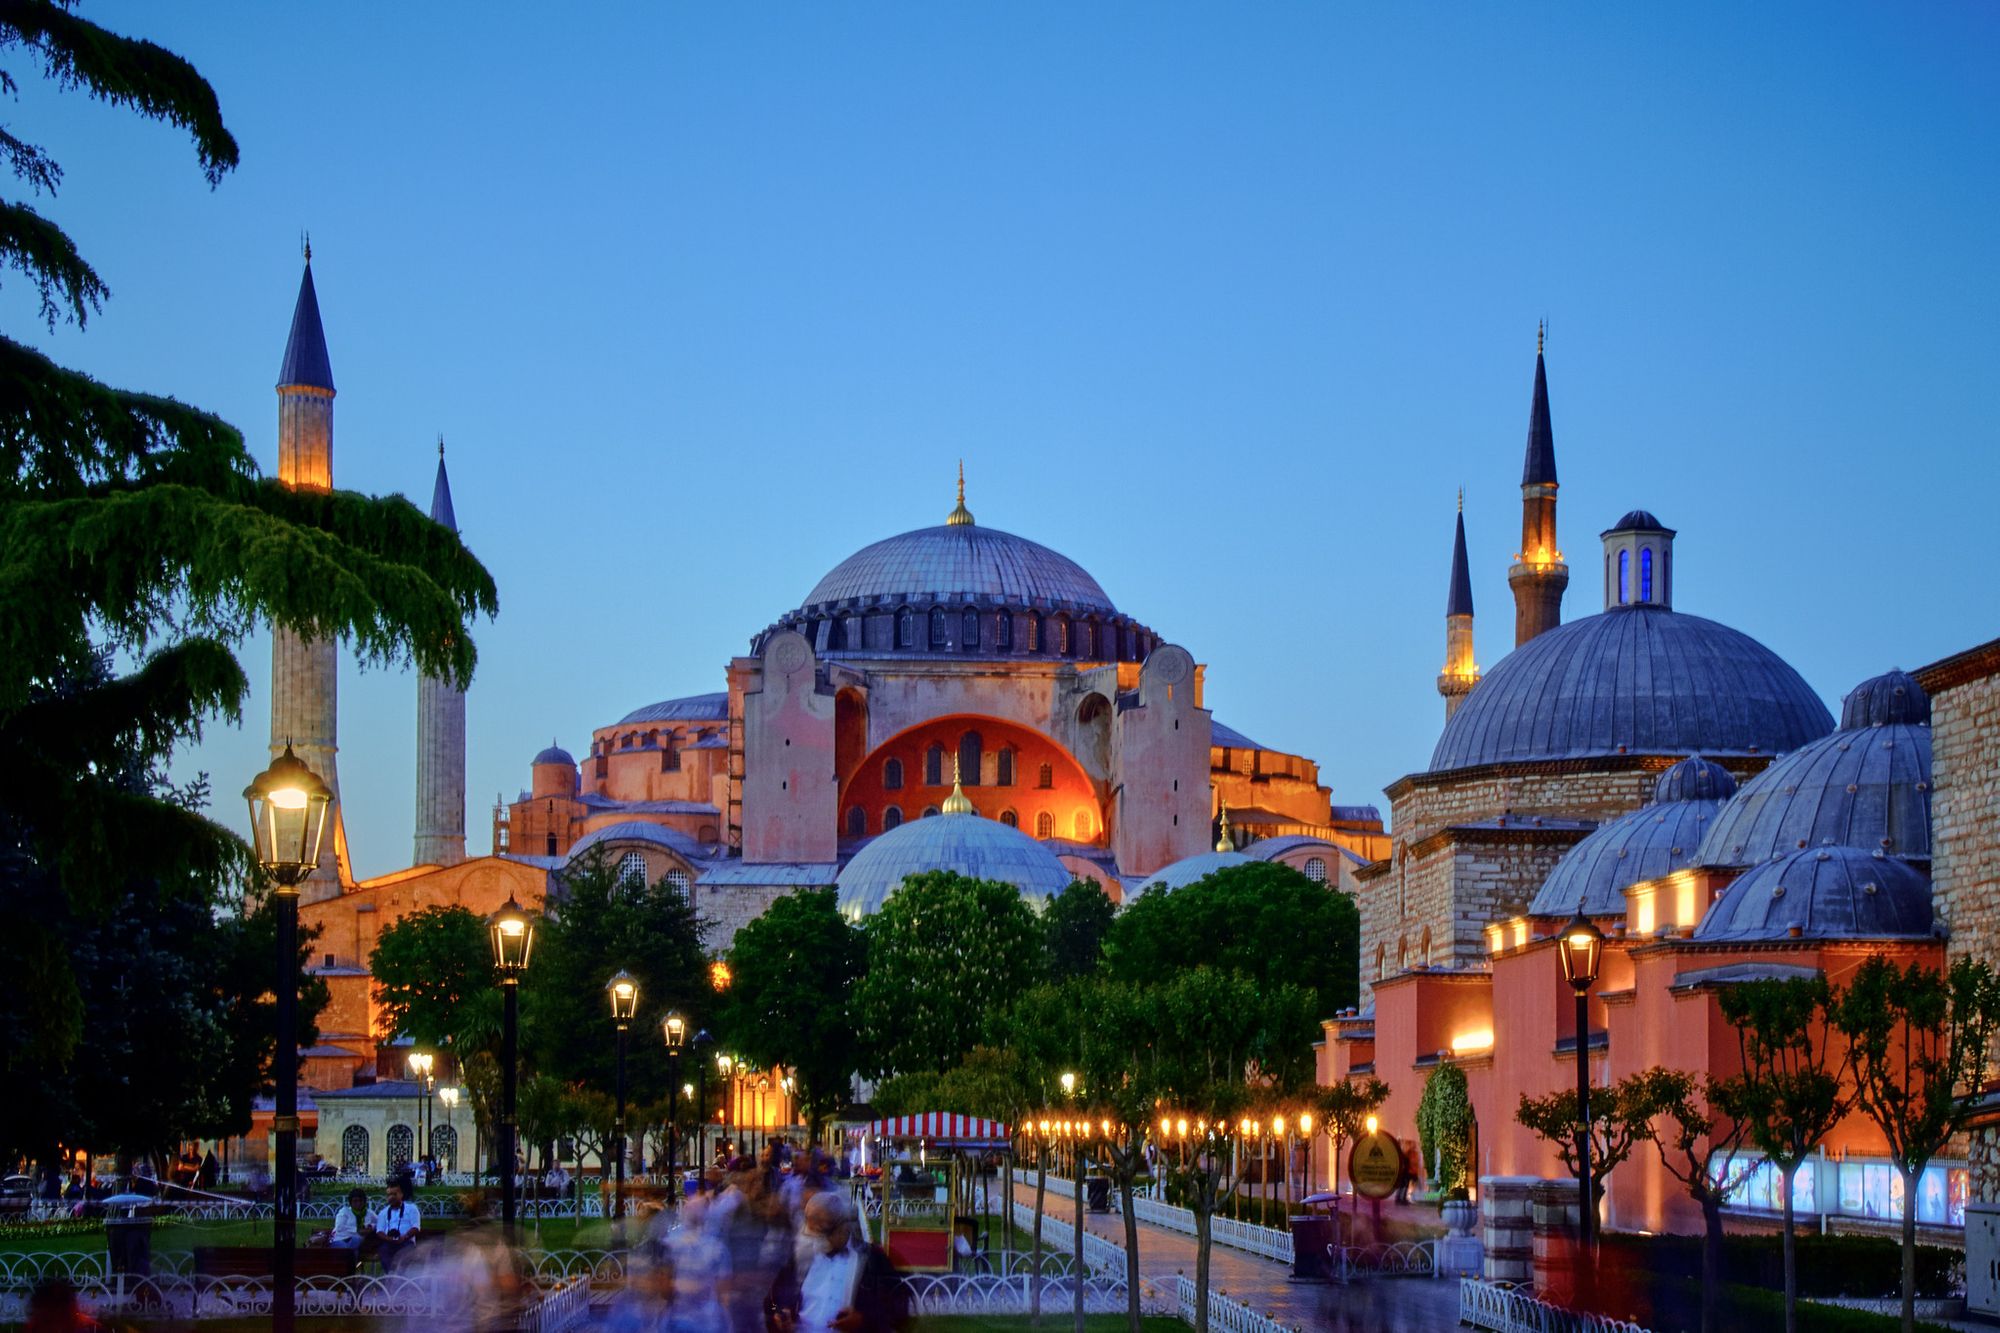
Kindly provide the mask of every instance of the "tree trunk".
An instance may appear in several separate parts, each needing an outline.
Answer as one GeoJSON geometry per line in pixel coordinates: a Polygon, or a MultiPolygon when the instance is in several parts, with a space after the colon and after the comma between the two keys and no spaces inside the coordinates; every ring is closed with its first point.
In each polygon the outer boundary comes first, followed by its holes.
{"type": "Polygon", "coordinates": [[[1085,1290],[1087,1267],[1084,1256],[1085,1169],[1083,1156],[1079,1148],[1075,1153],[1074,1182],[1074,1241],[1075,1263],[1073,1271],[1073,1301],[1074,1333],[1084,1333],[1085,1305],[1085,1290]]]}
{"type": "Polygon", "coordinates": [[[1903,1168],[1905,1189],[1901,1236],[1901,1326],[1903,1333],[1914,1333],[1915,1327],[1914,1307],[1916,1283],[1916,1221],[1917,1173],[1903,1168]]]}
{"type": "Polygon", "coordinates": [[[1784,1288],[1784,1333],[1796,1333],[1796,1274],[1794,1194],[1795,1176],[1800,1164],[1796,1160],[1784,1175],[1784,1194],[1782,1216],[1782,1249],[1784,1288]]]}
{"type": "Polygon", "coordinates": [[[1141,1333],[1142,1323],[1138,1245],[1138,1225],[1134,1208],[1133,1171],[1127,1170],[1121,1183],[1124,1218],[1125,1246],[1125,1265],[1128,1294],[1128,1320],[1130,1333],[1141,1333]]]}
{"type": "Polygon", "coordinates": [[[1211,1212],[1206,1200],[1198,1194],[1195,1200],[1196,1208],[1195,1215],[1197,1244],[1194,1328],[1196,1333],[1208,1333],[1209,1325],[1208,1317],[1211,1243],[1211,1212]]]}
{"type": "Polygon", "coordinates": [[[1702,1258],[1701,1323],[1702,1333],[1720,1333],[1720,1293],[1724,1247],[1724,1231],[1720,1199],[1711,1194],[1700,1199],[1704,1222],[1702,1258]]]}
{"type": "Polygon", "coordinates": [[[1041,1327],[1041,1289],[1042,1249],[1041,1242],[1046,1186],[1047,1161],[1046,1148],[1040,1148],[1037,1154],[1037,1175],[1029,1270],[1031,1328],[1041,1327]]]}

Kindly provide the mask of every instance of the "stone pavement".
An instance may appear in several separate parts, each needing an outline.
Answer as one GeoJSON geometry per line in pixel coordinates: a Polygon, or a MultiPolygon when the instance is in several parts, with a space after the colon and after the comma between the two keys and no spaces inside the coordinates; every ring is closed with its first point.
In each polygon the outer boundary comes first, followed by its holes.
{"type": "MultiPolygon", "coordinates": [[[[1291,1282],[1289,1266],[1216,1243],[1210,1247],[1211,1288],[1287,1325],[1318,1333],[1385,1333],[1458,1327],[1458,1284],[1455,1279],[1389,1278],[1343,1285],[1291,1282]]],[[[1143,1222],[1138,1226],[1140,1276],[1171,1293],[1176,1275],[1194,1276],[1197,1244],[1192,1236],[1143,1222]]],[[[1044,1236],[1065,1250],[1074,1224],[1074,1202],[1051,1193],[1045,1203],[1044,1236]]],[[[1125,1241],[1124,1219],[1119,1214],[1085,1215],[1085,1229],[1122,1247],[1125,1241]]],[[[1032,1208],[1034,1193],[1032,1177],[1025,1186],[1017,1184],[1015,1197],[1032,1208]]]]}

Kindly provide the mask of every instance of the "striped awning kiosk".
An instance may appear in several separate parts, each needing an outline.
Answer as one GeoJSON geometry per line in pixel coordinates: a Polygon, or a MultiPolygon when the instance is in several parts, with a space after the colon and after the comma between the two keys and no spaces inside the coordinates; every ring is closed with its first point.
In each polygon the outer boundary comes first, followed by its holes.
{"type": "Polygon", "coordinates": [[[944,1147],[1006,1149],[1011,1143],[1009,1128],[1004,1122],[985,1118],[946,1112],[931,1112],[913,1115],[883,1118],[871,1122],[870,1131],[874,1138],[898,1141],[921,1141],[944,1147]]]}

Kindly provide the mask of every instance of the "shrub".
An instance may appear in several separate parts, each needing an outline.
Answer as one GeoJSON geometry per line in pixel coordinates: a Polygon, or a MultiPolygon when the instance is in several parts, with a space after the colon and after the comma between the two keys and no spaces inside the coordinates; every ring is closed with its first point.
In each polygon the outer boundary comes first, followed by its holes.
{"type": "Polygon", "coordinates": [[[1427,1077],[1416,1112],[1416,1124],[1424,1169],[1437,1171],[1433,1185],[1442,1191],[1462,1190],[1467,1182],[1469,1164],[1467,1160],[1474,1117],[1466,1076],[1456,1064],[1441,1064],[1427,1077]]]}

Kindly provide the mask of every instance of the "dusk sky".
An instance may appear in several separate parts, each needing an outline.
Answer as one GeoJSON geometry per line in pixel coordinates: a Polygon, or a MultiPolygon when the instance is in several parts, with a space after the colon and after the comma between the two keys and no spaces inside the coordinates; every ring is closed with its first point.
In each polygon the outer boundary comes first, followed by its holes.
{"type": "MultiPolygon", "coordinates": [[[[275,470],[276,378],[308,228],[336,384],[335,483],[427,501],[442,431],[463,535],[497,580],[502,613],[476,630],[481,665],[470,696],[468,848],[486,850],[492,798],[527,785],[529,757],[553,738],[580,754],[591,730],[651,700],[724,688],[724,664],[848,552],[945,517],[961,457],[977,521],[1049,544],[1090,569],[1118,606],[1205,661],[1214,715],[1269,746],[1316,758],[1337,802],[1364,803],[1427,761],[1444,713],[1437,695],[1454,494],[1463,485],[1483,667],[1512,647],[1509,589],[1537,320],[1545,317],[1571,619],[1601,608],[1597,532],[1639,505],[1678,530],[1675,606],[1741,628],[1788,658],[1830,704],[1865,675],[1922,664],[2000,634],[1992,510],[2000,501],[2000,9],[1989,4],[1677,6],[1029,4],[507,6],[103,3],[85,15],[188,56],[216,88],[243,165],[211,192],[183,134],[49,86],[14,57],[9,129],[49,147],[68,173],[50,212],[113,290],[90,328],[45,335],[19,279],[0,285],[9,330],[111,384],[171,394],[227,417],[275,470]]],[[[347,667],[341,673],[340,772],[357,872],[381,874],[410,860],[415,700],[408,675],[347,667]]],[[[256,690],[240,730],[219,724],[180,767],[209,771],[231,825],[268,740],[268,640],[241,654],[256,690]]]]}

